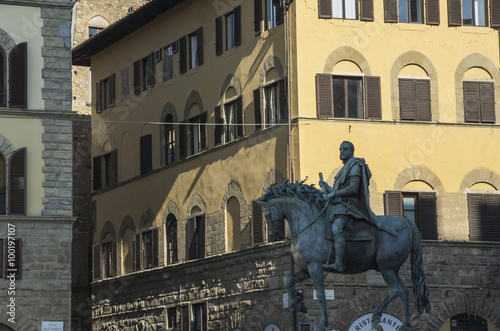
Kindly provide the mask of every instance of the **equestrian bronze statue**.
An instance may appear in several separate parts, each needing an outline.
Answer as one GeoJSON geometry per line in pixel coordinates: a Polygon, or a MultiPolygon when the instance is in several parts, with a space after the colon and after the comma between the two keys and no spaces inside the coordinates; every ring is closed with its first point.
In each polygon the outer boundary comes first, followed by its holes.
{"type": "Polygon", "coordinates": [[[299,301],[292,289],[296,282],[311,278],[315,285],[321,309],[321,321],[314,331],[325,331],[328,324],[324,283],[324,271],[345,274],[353,274],[374,270],[379,271],[390,288],[390,292],[386,299],[375,308],[371,318],[373,331],[380,324],[383,310],[398,297],[402,300],[404,319],[399,331],[407,331],[411,326],[408,289],[401,280],[398,274],[400,268],[411,254],[411,273],[416,304],[418,312],[429,311],[431,307],[423,262],[419,229],[412,221],[391,216],[375,216],[370,207],[368,186],[371,175],[368,166],[363,159],[354,157],[354,146],[349,142],[342,142],[340,149],[340,157],[344,165],[336,176],[332,188],[325,183],[320,173],[320,184],[322,191],[303,182],[279,184],[268,189],[257,202],[263,207],[267,222],[270,237],[284,238],[282,222],[288,221],[291,238],[291,251],[299,271],[285,278],[285,286],[288,293],[290,305],[303,312],[307,311],[303,303],[299,301]]]}

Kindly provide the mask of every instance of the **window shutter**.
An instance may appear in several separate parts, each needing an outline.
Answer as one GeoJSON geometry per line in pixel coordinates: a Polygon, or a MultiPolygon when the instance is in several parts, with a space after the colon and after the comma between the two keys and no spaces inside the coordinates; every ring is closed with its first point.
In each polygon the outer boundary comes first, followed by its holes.
{"type": "Polygon", "coordinates": [[[381,92],[380,77],[366,76],[365,79],[365,89],[366,97],[365,95],[366,103],[366,115],[368,119],[375,119],[382,120],[381,111],[381,92]]]}
{"type": "Polygon", "coordinates": [[[139,94],[141,90],[140,79],[140,61],[138,60],[139,61],[135,61],[133,65],[133,78],[134,90],[134,94],[139,94]]]}
{"type": "Polygon", "coordinates": [[[187,254],[186,258],[187,260],[191,260],[196,258],[196,249],[195,228],[195,218],[191,218],[187,220],[186,225],[186,250],[187,254]]]}
{"type": "Polygon", "coordinates": [[[199,65],[203,64],[203,31],[201,26],[200,28],[198,28],[196,32],[197,42],[197,52],[196,57],[197,61],[197,65],[199,65]]]}
{"type": "Polygon", "coordinates": [[[95,96],[96,104],[96,113],[100,113],[102,111],[101,94],[101,81],[100,81],[96,83],[96,98],[95,96]]]}
{"type": "Polygon", "coordinates": [[[101,250],[101,245],[99,244],[97,245],[93,245],[93,260],[92,258],[93,268],[92,270],[93,274],[93,280],[97,280],[101,278],[102,277],[102,273],[101,250]]]}
{"type": "Polygon", "coordinates": [[[221,114],[221,106],[217,106],[214,108],[214,112],[215,124],[214,133],[215,145],[217,146],[222,144],[223,121],[221,114]]]}
{"type": "Polygon", "coordinates": [[[318,118],[329,118],[333,117],[333,79],[331,74],[316,74],[316,82],[317,114],[318,118]]]}
{"type": "Polygon", "coordinates": [[[255,129],[255,133],[256,132],[262,129],[262,125],[261,104],[261,89],[259,88],[253,91],[254,112],[255,129]]]}
{"type": "Polygon", "coordinates": [[[333,18],[332,17],[332,0],[319,0],[318,3],[318,18],[329,19],[333,18]]]}
{"type": "Polygon", "coordinates": [[[199,220],[199,224],[197,224],[197,228],[198,236],[199,240],[198,249],[199,254],[198,257],[201,258],[205,257],[206,253],[206,223],[205,225],[206,219],[204,214],[200,216],[198,216],[199,220]]]}
{"type": "Polygon", "coordinates": [[[252,203],[252,241],[253,245],[257,245],[265,243],[265,225],[263,215],[262,207],[254,201],[252,203]]]}
{"type": "Polygon", "coordinates": [[[152,136],[153,135],[149,134],[140,137],[140,170],[141,174],[143,174],[152,170],[152,136]]]}
{"type": "Polygon", "coordinates": [[[237,6],[234,10],[234,42],[235,46],[237,46],[241,44],[241,6],[237,6]]]}
{"type": "Polygon", "coordinates": [[[134,255],[134,271],[138,271],[143,269],[142,264],[143,260],[142,255],[142,237],[141,233],[137,233],[136,236],[134,246],[135,246],[134,255]]]}
{"type": "Polygon", "coordinates": [[[486,213],[485,226],[486,240],[500,242],[500,195],[496,194],[485,194],[484,197],[486,213]]]}
{"type": "Polygon", "coordinates": [[[374,14],[373,1],[375,0],[360,0],[360,20],[363,21],[374,21],[374,14]]]}
{"type": "Polygon", "coordinates": [[[463,81],[464,104],[465,120],[467,122],[480,122],[479,99],[479,86],[478,82],[463,81]]]}
{"type": "Polygon", "coordinates": [[[462,24],[462,15],[461,0],[448,0],[448,20],[449,26],[461,26],[462,24]]]}
{"type": "Polygon", "coordinates": [[[207,149],[208,148],[207,139],[207,112],[204,112],[199,115],[200,116],[199,120],[200,132],[200,138],[199,136],[200,142],[200,150],[202,151],[207,149]]]}
{"type": "Polygon", "coordinates": [[[427,16],[426,23],[429,25],[439,25],[440,23],[440,15],[439,0],[426,0],[426,12],[427,16]]]}
{"type": "Polygon", "coordinates": [[[432,121],[431,109],[430,86],[430,80],[418,79],[414,81],[415,87],[416,108],[417,110],[416,115],[416,119],[420,121],[432,121]]]}
{"type": "Polygon", "coordinates": [[[420,230],[423,239],[438,240],[437,223],[436,198],[436,192],[420,192],[418,198],[418,202],[420,230]]]}
{"type": "Polygon", "coordinates": [[[491,27],[500,27],[500,1],[498,0],[490,0],[490,8],[491,18],[490,16],[491,27]]]}
{"type": "Polygon", "coordinates": [[[494,82],[478,82],[479,86],[479,97],[480,103],[481,123],[495,123],[495,109],[494,86],[494,82]]]}
{"type": "Polygon", "coordinates": [[[483,228],[483,217],[484,213],[483,202],[483,194],[468,194],[468,202],[469,224],[469,241],[482,241],[485,236],[483,228]]]}
{"type": "Polygon", "coordinates": [[[111,267],[111,272],[112,272],[111,276],[117,276],[117,244],[118,246],[117,240],[113,240],[111,243],[112,256],[111,267]]]}
{"type": "Polygon", "coordinates": [[[13,153],[9,161],[9,191],[8,189],[9,194],[8,198],[9,202],[9,215],[26,215],[26,169],[27,161],[26,148],[21,148],[13,153]]]}
{"type": "Polygon", "coordinates": [[[278,2],[273,1],[273,5],[275,6],[276,18],[276,25],[279,25],[283,23],[283,9],[281,0],[277,1],[278,2]]]}
{"type": "Polygon", "coordinates": [[[153,267],[155,267],[159,266],[159,232],[158,228],[154,228],[152,231],[152,251],[153,257],[152,255],[153,263],[153,267]]]}
{"type": "Polygon", "coordinates": [[[201,307],[202,321],[202,331],[208,330],[208,316],[207,312],[208,310],[207,303],[203,303],[201,307]]]}
{"type": "Polygon", "coordinates": [[[102,160],[101,156],[98,156],[93,158],[93,164],[92,168],[93,176],[92,181],[93,179],[93,189],[94,191],[98,190],[102,188],[102,160]]]}
{"type": "Polygon", "coordinates": [[[114,106],[115,104],[115,74],[112,74],[109,78],[109,103],[110,107],[114,106]]]}
{"type": "Polygon", "coordinates": [[[179,128],[179,155],[180,159],[186,158],[187,154],[187,125],[186,121],[184,121],[180,123],[179,128]]]}
{"type": "Polygon", "coordinates": [[[27,108],[27,42],[16,44],[9,54],[9,106],[12,108],[27,108]]]}
{"type": "Polygon", "coordinates": [[[400,108],[400,115],[402,120],[415,120],[416,118],[414,87],[414,79],[399,79],[399,86],[400,108]]]}
{"type": "Polygon", "coordinates": [[[147,67],[148,73],[148,79],[147,84],[149,88],[152,88],[154,86],[155,80],[155,63],[154,52],[151,52],[148,56],[148,69],[147,67]]]}
{"type": "Polygon", "coordinates": [[[180,307],[181,314],[180,318],[181,318],[180,322],[181,326],[180,324],[181,331],[190,331],[190,325],[189,310],[189,306],[187,305],[180,307]]]}
{"type": "Polygon", "coordinates": [[[222,20],[222,16],[220,16],[216,18],[215,23],[216,44],[216,55],[218,55],[222,54],[223,50],[223,35],[222,24],[223,24],[222,20]]]}
{"type": "Polygon", "coordinates": [[[116,185],[118,182],[118,164],[117,155],[117,151],[116,149],[110,152],[110,185],[116,185]]]}
{"type": "Polygon", "coordinates": [[[398,21],[398,1],[396,0],[384,0],[384,14],[385,22],[388,23],[397,23],[398,21]]]}
{"type": "Polygon", "coordinates": [[[279,114],[280,118],[279,119],[280,123],[284,123],[288,122],[288,113],[287,92],[287,79],[286,78],[282,79],[278,82],[279,96],[279,114]]]}
{"type": "Polygon", "coordinates": [[[186,36],[184,36],[179,39],[179,55],[180,59],[179,61],[180,69],[180,73],[185,73],[187,70],[187,45],[186,36]]]}
{"type": "Polygon", "coordinates": [[[237,133],[237,137],[239,138],[244,136],[243,113],[243,107],[242,96],[239,96],[236,100],[236,115],[237,133]]]}
{"type": "Polygon", "coordinates": [[[397,217],[401,218],[403,217],[402,204],[402,198],[401,191],[386,191],[384,194],[384,199],[385,215],[388,215],[397,217]]]}
{"type": "Polygon", "coordinates": [[[259,35],[261,33],[261,29],[262,13],[262,0],[254,0],[254,29],[255,35],[259,35]]]}

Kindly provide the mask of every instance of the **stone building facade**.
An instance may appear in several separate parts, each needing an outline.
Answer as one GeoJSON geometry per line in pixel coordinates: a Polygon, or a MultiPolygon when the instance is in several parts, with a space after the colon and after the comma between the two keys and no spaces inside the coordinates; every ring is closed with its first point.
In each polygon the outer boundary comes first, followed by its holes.
{"type": "Polygon", "coordinates": [[[71,330],[71,255],[73,216],[73,126],[71,79],[71,1],[0,1],[0,10],[2,18],[0,25],[0,76],[2,101],[0,105],[0,165],[1,181],[0,196],[1,200],[0,229],[2,241],[2,282],[0,321],[3,330],[42,330],[42,325],[47,322],[54,322],[65,330],[71,330]]]}

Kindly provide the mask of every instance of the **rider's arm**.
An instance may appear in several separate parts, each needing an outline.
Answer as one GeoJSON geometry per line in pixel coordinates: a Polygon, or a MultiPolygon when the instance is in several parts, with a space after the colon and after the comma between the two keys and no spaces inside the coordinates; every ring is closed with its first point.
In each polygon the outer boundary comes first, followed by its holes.
{"type": "Polygon", "coordinates": [[[352,168],[348,177],[349,179],[349,185],[345,188],[334,191],[333,191],[327,195],[327,199],[331,199],[335,197],[350,196],[356,196],[359,190],[359,186],[361,181],[361,168],[358,164],[352,168]]]}

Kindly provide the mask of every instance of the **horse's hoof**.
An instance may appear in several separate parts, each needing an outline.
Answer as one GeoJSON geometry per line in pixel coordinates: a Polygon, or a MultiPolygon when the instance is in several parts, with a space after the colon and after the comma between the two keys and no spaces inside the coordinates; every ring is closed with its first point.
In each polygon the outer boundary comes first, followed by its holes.
{"type": "Polygon", "coordinates": [[[307,309],[304,303],[302,302],[297,302],[295,306],[296,310],[299,312],[303,313],[307,313],[307,309]]]}

